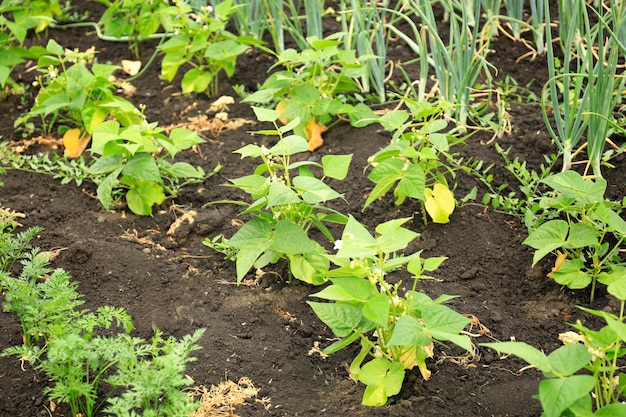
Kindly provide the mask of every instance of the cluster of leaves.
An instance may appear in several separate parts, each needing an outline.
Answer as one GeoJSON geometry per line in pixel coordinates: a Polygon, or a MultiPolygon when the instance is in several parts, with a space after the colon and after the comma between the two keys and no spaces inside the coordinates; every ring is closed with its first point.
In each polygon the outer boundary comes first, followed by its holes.
{"type": "Polygon", "coordinates": [[[16,235],[12,233],[12,223],[7,219],[0,224],[0,233],[3,239],[0,248],[0,288],[5,294],[4,311],[16,313],[22,323],[24,345],[7,348],[2,352],[2,356],[17,356],[45,373],[53,383],[45,391],[51,400],[69,405],[73,416],[93,417],[100,410],[115,416],[144,415],[170,417],[190,414],[200,405],[180,390],[191,382],[184,375],[186,364],[194,359],[190,354],[199,348],[197,343],[205,331],[201,329],[178,340],[172,337],[166,338],[158,330],[150,342],[130,335],[133,326],[131,318],[124,309],[107,306],[99,308],[96,312],[79,308],[83,303],[82,297],[76,290],[77,285],[65,270],[49,268],[51,254],[30,247],[30,239],[42,229],[34,228],[16,235]],[[19,260],[23,267],[18,275],[13,274],[13,264],[19,260]],[[103,335],[114,333],[113,324],[121,330],[114,335],[103,335]]]}
{"type": "Polygon", "coordinates": [[[585,416],[617,416],[626,414],[626,403],[621,401],[626,391],[626,374],[619,372],[618,360],[622,359],[626,353],[626,323],[624,323],[624,301],[626,297],[626,287],[623,280],[618,284],[609,285],[609,292],[621,300],[620,316],[603,311],[582,309],[588,313],[605,319],[606,325],[597,331],[584,326],[580,320],[572,326],[577,330],[560,334],[559,338],[565,344],[548,355],[524,342],[509,342],[487,343],[482,345],[506,354],[516,355],[542,372],[544,379],[540,382],[538,397],[546,417],[559,417],[564,415],[585,416]]]}
{"type": "Polygon", "coordinates": [[[264,104],[275,104],[280,114],[280,120],[285,124],[298,118],[299,122],[294,129],[295,134],[307,138],[310,151],[322,145],[322,133],[326,131],[333,117],[345,117],[353,123],[372,116],[371,110],[364,104],[351,105],[344,94],[359,93],[362,89],[356,80],[366,75],[366,62],[374,56],[360,56],[357,60],[354,49],[341,49],[343,34],[339,33],[324,39],[312,37],[307,38],[307,42],[310,47],[299,52],[293,49],[287,49],[278,55],[276,66],[284,68],[274,73],[259,87],[258,91],[246,97],[245,102],[264,104]]]}
{"type": "Polygon", "coordinates": [[[181,1],[177,3],[177,14],[184,17],[171,22],[174,35],[164,43],[158,46],[158,50],[164,53],[161,69],[161,76],[170,83],[184,64],[192,65],[190,69],[186,70],[181,81],[182,93],[199,93],[206,92],[211,96],[217,95],[218,89],[219,74],[223,70],[229,78],[234,74],[237,57],[249,49],[251,44],[260,45],[260,42],[248,37],[237,37],[227,31],[226,27],[230,16],[236,8],[232,0],[225,0],[214,7],[204,6],[197,10],[181,1]]]}
{"type": "Polygon", "coordinates": [[[340,180],[346,177],[352,155],[327,155],[322,158],[322,164],[309,161],[291,162],[291,155],[307,151],[307,140],[297,134],[287,135],[299,122],[298,118],[284,126],[278,126],[279,111],[254,107],[257,116],[260,121],[273,123],[275,128],[254,133],[279,137],[278,143],[271,148],[249,144],[236,151],[243,158],[260,158],[261,162],[254,174],[231,180],[232,187],[242,190],[253,198],[252,204],[233,201],[220,201],[216,203],[229,203],[242,204],[247,207],[242,213],[254,216],[230,239],[218,241],[206,239],[205,244],[228,254],[235,260],[237,268],[237,278],[240,282],[252,267],[261,268],[280,259],[288,259],[291,274],[297,279],[313,284],[320,284],[324,282],[317,274],[329,269],[329,264],[322,246],[308,237],[309,228],[315,226],[332,242],[333,238],[325,223],[345,223],[346,217],[324,205],[343,196],[323,181],[330,178],[340,180]],[[323,174],[321,180],[315,177],[313,169],[321,169],[323,174]]]}
{"type": "MultiPolygon", "coordinates": [[[[119,66],[94,62],[96,52],[92,49],[84,52],[65,49],[51,38],[46,45],[46,54],[41,56],[38,60],[37,68],[41,75],[37,79],[36,85],[40,88],[32,108],[13,123],[16,128],[27,124],[32,118],[39,118],[44,132],[50,133],[55,129],[62,136],[73,129],[79,129],[78,140],[83,140],[94,131],[96,127],[108,118],[115,118],[127,126],[141,122],[142,116],[131,102],[113,93],[118,86],[110,79],[119,66]]],[[[26,127],[32,131],[32,125],[26,127]]]]}
{"type": "Polygon", "coordinates": [[[472,354],[474,349],[468,336],[459,334],[471,320],[442,304],[454,297],[443,295],[435,300],[416,290],[417,281],[430,278],[425,273],[436,270],[446,258],[434,258],[422,259],[419,252],[406,256],[395,256],[419,235],[401,226],[410,219],[395,219],[376,226],[376,236],[372,236],[364,226],[350,216],[344,230],[335,255],[327,255],[330,261],[338,267],[322,275],[333,283],[311,296],[331,302],[308,302],[316,314],[340,339],[326,348],[323,353],[331,354],[360,339],[361,350],[350,365],[351,377],[367,385],[363,398],[363,404],[373,406],[383,406],[389,397],[400,392],[406,369],[417,367],[426,381],[431,376],[425,361],[434,355],[434,342],[450,341],[472,354]],[[399,289],[403,282],[389,284],[386,275],[405,266],[413,276],[412,289],[402,294],[399,289]],[[369,356],[369,361],[362,363],[369,356]]]}
{"type": "MultiPolygon", "coordinates": [[[[67,50],[51,39],[46,48],[47,54],[39,57],[38,68],[42,74],[37,81],[41,87],[31,110],[15,121],[15,126],[26,125],[32,118],[39,117],[45,131],[49,132],[56,126],[57,132],[63,135],[67,158],[78,158],[92,138],[90,152],[94,156],[89,163],[74,164],[68,177],[68,164],[58,161],[54,174],[79,181],[86,178],[98,184],[98,198],[107,210],[124,195],[131,211],[140,215],[151,215],[153,206],[162,203],[167,196],[175,196],[184,184],[202,182],[207,176],[203,169],[184,162],[169,162],[181,151],[188,149],[204,141],[196,133],[184,128],[175,128],[168,135],[154,123],[148,123],[140,110],[125,98],[113,94],[117,86],[110,78],[119,66],[93,62],[95,51],[82,52],[67,50]],[[79,168],[86,170],[82,174],[74,172],[79,168]]],[[[50,164],[34,164],[44,171],[50,164]]]]}
{"type": "Polygon", "coordinates": [[[0,3],[0,87],[4,90],[7,85],[16,91],[20,91],[22,87],[10,76],[14,68],[28,59],[36,59],[45,51],[39,46],[24,47],[24,41],[30,29],[38,33],[44,30],[52,20],[53,16],[61,14],[59,0],[47,1],[35,0],[25,1],[3,0],[0,3]]]}
{"type": "MultiPolygon", "coordinates": [[[[94,130],[92,144],[90,151],[95,157],[95,162],[89,166],[87,173],[96,176],[104,176],[99,182],[97,192],[100,201],[107,210],[123,190],[127,204],[134,213],[141,215],[151,215],[153,206],[163,203],[167,195],[175,196],[183,185],[193,183],[200,183],[208,176],[201,167],[196,167],[186,162],[169,162],[179,152],[190,148],[204,141],[196,133],[184,128],[175,128],[167,135],[154,123],[145,122],[123,127],[116,121],[105,121],[94,130]]],[[[213,173],[222,168],[218,165],[213,173]]]]}
{"type": "Polygon", "coordinates": [[[389,145],[369,158],[368,162],[372,168],[367,178],[376,184],[365,202],[364,209],[394,188],[395,204],[402,204],[408,197],[418,200],[421,205],[425,224],[427,212],[435,223],[447,223],[456,205],[456,201],[448,183],[447,177],[455,179],[455,173],[452,167],[450,148],[463,141],[445,132],[447,123],[441,115],[451,106],[443,101],[436,105],[426,102],[417,102],[405,97],[403,100],[409,111],[396,111],[385,115],[376,120],[385,128],[394,132],[393,140],[389,145]]]}
{"type": "Polygon", "coordinates": [[[626,222],[619,215],[623,205],[605,199],[606,181],[600,177],[595,180],[583,177],[575,171],[566,171],[546,177],[542,182],[554,191],[540,198],[537,203],[540,207],[539,218],[523,243],[534,248],[533,266],[551,252],[557,251],[558,255],[556,264],[550,275],[556,282],[573,289],[581,289],[592,285],[591,301],[593,301],[596,282],[608,284],[620,279],[624,272],[619,255],[620,247],[626,236],[626,222]],[[542,221],[540,216],[546,216],[550,220],[542,221]]]}
{"type": "Polygon", "coordinates": [[[120,39],[125,38],[129,40],[130,48],[137,57],[139,53],[138,47],[139,41],[151,38],[156,34],[158,38],[164,35],[157,33],[161,27],[167,32],[173,32],[173,21],[179,17],[179,8],[163,0],[150,1],[138,0],[93,0],[106,6],[106,10],[99,19],[98,24],[102,29],[105,36],[120,39]]]}

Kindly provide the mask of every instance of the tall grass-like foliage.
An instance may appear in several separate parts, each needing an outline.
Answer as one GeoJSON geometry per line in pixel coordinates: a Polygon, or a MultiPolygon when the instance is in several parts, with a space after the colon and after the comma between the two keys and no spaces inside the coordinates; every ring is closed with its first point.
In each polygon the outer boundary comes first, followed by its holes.
{"type": "Polygon", "coordinates": [[[410,0],[411,7],[421,19],[423,26],[426,30],[429,49],[428,59],[435,74],[440,94],[443,99],[454,104],[454,116],[460,131],[466,131],[472,99],[472,90],[482,75],[488,88],[490,83],[490,65],[486,58],[489,40],[484,37],[479,23],[481,12],[481,6],[479,2],[473,4],[473,10],[466,7],[461,8],[458,14],[451,15],[449,22],[449,38],[446,42],[437,31],[437,22],[431,3],[426,0],[410,0]]]}
{"type": "MultiPolygon", "coordinates": [[[[570,169],[578,152],[577,147],[586,139],[588,162],[594,176],[601,177],[601,165],[606,140],[614,125],[612,113],[621,100],[621,95],[614,93],[620,90],[624,83],[622,78],[617,76],[617,65],[620,54],[624,52],[624,46],[619,37],[623,31],[624,17],[624,7],[620,1],[611,1],[607,9],[599,10],[585,4],[584,0],[560,0],[559,5],[559,39],[563,54],[562,66],[557,67],[552,42],[552,35],[550,27],[546,27],[549,79],[542,92],[542,107],[545,123],[554,142],[563,156],[563,171],[570,169]],[[598,24],[591,24],[590,13],[597,15],[598,24]],[[552,121],[548,114],[552,111],[552,121]]],[[[548,0],[545,4],[546,18],[550,20],[548,0]]]]}
{"type": "Polygon", "coordinates": [[[362,78],[363,92],[373,90],[378,97],[381,103],[386,101],[386,88],[385,84],[386,74],[386,60],[388,44],[388,38],[384,27],[390,16],[389,4],[388,0],[379,3],[373,2],[365,4],[359,0],[345,0],[340,3],[341,13],[340,13],[343,31],[346,34],[344,38],[344,48],[349,49],[355,49],[360,57],[367,56],[372,58],[367,60],[367,75],[362,78]]]}

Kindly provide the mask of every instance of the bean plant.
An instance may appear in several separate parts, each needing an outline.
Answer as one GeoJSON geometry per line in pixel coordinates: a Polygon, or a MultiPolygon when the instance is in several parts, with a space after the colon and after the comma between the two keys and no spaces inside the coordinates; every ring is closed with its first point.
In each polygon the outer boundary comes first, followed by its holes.
{"type": "Polygon", "coordinates": [[[341,34],[337,34],[324,39],[313,37],[307,38],[307,48],[299,52],[293,49],[288,49],[278,55],[276,65],[283,69],[271,74],[256,92],[245,97],[243,101],[257,104],[274,105],[279,112],[281,121],[285,124],[297,118],[299,122],[294,128],[294,133],[307,138],[310,152],[318,148],[323,144],[322,134],[328,129],[333,117],[344,117],[354,124],[364,117],[373,117],[372,111],[364,104],[351,105],[345,95],[362,92],[362,88],[358,83],[359,79],[366,76],[367,72],[366,62],[374,57],[362,55],[357,59],[355,50],[342,48],[341,34]]]}
{"type": "Polygon", "coordinates": [[[251,268],[261,268],[285,258],[289,263],[290,272],[295,278],[311,284],[320,284],[325,281],[317,274],[328,269],[329,263],[325,256],[325,248],[308,236],[310,228],[315,227],[331,242],[335,241],[326,223],[345,223],[346,217],[325,204],[334,200],[339,200],[344,197],[324,181],[331,179],[341,180],[346,178],[352,155],[325,155],[320,163],[309,161],[292,162],[292,156],[307,150],[307,140],[295,134],[287,134],[301,122],[296,118],[285,126],[278,126],[279,111],[254,107],[258,121],[273,123],[274,129],[258,131],[254,134],[277,136],[279,141],[270,149],[252,143],[234,151],[244,158],[258,158],[262,161],[253,174],[230,180],[230,186],[243,191],[252,198],[253,202],[219,201],[215,203],[232,203],[246,206],[241,214],[253,215],[251,219],[230,238],[205,239],[204,244],[225,253],[236,262],[237,280],[241,281],[251,268]],[[314,170],[321,170],[323,175],[321,179],[314,176],[314,170]]]}
{"type": "Polygon", "coordinates": [[[396,199],[395,204],[403,204],[407,198],[418,200],[422,208],[423,220],[427,222],[426,212],[435,223],[447,223],[455,207],[456,202],[447,178],[453,179],[455,175],[450,148],[463,141],[445,132],[447,123],[441,115],[453,105],[444,102],[434,105],[427,102],[417,102],[407,98],[402,99],[410,111],[399,111],[382,116],[378,121],[383,127],[394,132],[393,139],[390,144],[369,158],[368,162],[372,168],[367,178],[376,184],[365,202],[364,209],[379,199],[392,189],[396,199]]]}
{"type": "Polygon", "coordinates": [[[557,251],[558,255],[555,266],[550,275],[556,282],[573,289],[582,289],[591,285],[591,301],[593,301],[597,282],[608,284],[614,278],[610,272],[615,265],[622,264],[619,255],[622,243],[626,237],[626,222],[619,215],[623,205],[605,199],[606,180],[599,178],[595,180],[584,178],[575,171],[566,171],[546,178],[541,181],[555,191],[540,198],[539,205],[543,211],[523,243],[534,248],[533,266],[551,252],[557,251]],[[544,216],[550,220],[544,221],[541,216],[544,216]],[[556,218],[559,214],[562,218],[556,218]]]}
{"type": "Polygon", "coordinates": [[[445,259],[441,257],[422,259],[419,252],[407,256],[399,255],[418,234],[402,226],[410,219],[396,219],[377,225],[375,237],[351,215],[343,231],[341,240],[336,242],[337,254],[326,256],[337,267],[321,275],[332,283],[312,296],[327,302],[312,301],[308,302],[318,316],[340,339],[324,349],[324,353],[331,354],[359,340],[361,349],[350,365],[350,376],[366,385],[362,403],[371,406],[383,406],[389,397],[399,393],[407,370],[417,367],[424,379],[428,380],[431,374],[425,361],[433,357],[435,343],[450,341],[471,354],[473,347],[469,337],[461,333],[470,320],[442,303],[455,297],[443,295],[434,300],[417,289],[418,280],[431,278],[424,274],[436,270],[445,259]],[[409,291],[402,291],[402,282],[390,283],[388,275],[404,267],[412,276],[412,284],[409,291]]]}
{"type": "Polygon", "coordinates": [[[177,2],[178,14],[182,17],[172,23],[174,35],[164,43],[159,45],[157,49],[164,53],[161,68],[161,76],[170,83],[184,64],[190,65],[192,68],[186,69],[181,80],[181,86],[183,94],[194,93],[206,93],[210,96],[217,96],[219,89],[219,77],[222,70],[229,78],[234,74],[237,57],[250,48],[250,44],[261,44],[250,37],[237,37],[226,30],[229,19],[236,7],[232,0],[228,0],[217,4],[214,8],[210,6],[204,6],[198,10],[194,10],[188,5],[183,2],[177,2]]]}

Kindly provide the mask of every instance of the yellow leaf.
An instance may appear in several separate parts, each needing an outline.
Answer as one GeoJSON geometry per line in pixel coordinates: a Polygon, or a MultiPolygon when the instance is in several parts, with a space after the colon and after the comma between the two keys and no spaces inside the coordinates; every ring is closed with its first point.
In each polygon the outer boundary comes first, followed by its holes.
{"type": "Polygon", "coordinates": [[[288,124],[289,120],[286,118],[282,117],[286,109],[287,105],[287,101],[285,100],[281,100],[277,105],[275,110],[279,112],[279,115],[278,120],[284,125],[288,124]]]}
{"type": "Polygon", "coordinates": [[[436,183],[432,190],[427,188],[424,190],[425,198],[425,209],[432,219],[434,223],[445,223],[449,222],[449,217],[455,209],[455,201],[453,193],[448,188],[446,185],[440,183],[436,183]]]}
{"type": "Polygon", "coordinates": [[[552,271],[546,275],[551,278],[553,273],[559,271],[560,268],[567,258],[567,254],[566,253],[562,253],[559,251],[557,251],[557,257],[555,261],[555,266],[550,270],[552,271]]]}
{"type": "Polygon", "coordinates": [[[323,142],[322,133],[326,132],[328,129],[327,127],[317,122],[313,116],[312,118],[308,120],[305,126],[305,130],[308,142],[308,150],[313,151],[322,146],[323,142]]]}
{"type": "Polygon", "coordinates": [[[81,138],[81,130],[77,128],[67,130],[63,137],[63,144],[65,149],[64,153],[66,157],[71,158],[78,158],[86,148],[90,141],[90,137],[81,138]]]}

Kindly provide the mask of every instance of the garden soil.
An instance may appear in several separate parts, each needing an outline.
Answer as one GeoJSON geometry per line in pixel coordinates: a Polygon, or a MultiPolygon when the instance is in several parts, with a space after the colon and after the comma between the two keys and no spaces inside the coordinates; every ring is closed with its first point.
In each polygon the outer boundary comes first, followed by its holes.
{"type": "MultiPolygon", "coordinates": [[[[431,281],[419,281],[417,289],[434,298],[443,294],[457,295],[447,305],[474,320],[469,332],[475,334],[476,356],[470,357],[454,347],[438,344],[428,366],[433,371],[429,381],[424,381],[417,370],[409,371],[401,392],[382,407],[373,408],[360,405],[364,386],[351,380],[346,368],[359,349],[356,344],[326,358],[320,351],[334,340],[330,330],[315,316],[306,301],[319,289],[299,282],[288,282],[287,269],[281,263],[250,274],[237,286],[234,264],[201,242],[221,234],[230,237],[247,219],[234,204],[206,204],[220,200],[245,200],[246,196],[234,189],[223,186],[228,180],[252,173],[257,163],[232,152],[248,143],[272,144],[275,139],[252,135],[248,132],[264,127],[255,123],[250,106],[241,103],[231,86],[242,85],[251,92],[263,81],[273,61],[268,55],[253,51],[240,57],[234,77],[220,84],[220,95],[234,96],[236,103],[228,106],[229,119],[245,121],[239,129],[222,129],[214,123],[211,105],[217,97],[179,94],[178,79],[172,84],[159,79],[159,59],[134,83],[133,103],[145,105],[147,119],[164,127],[175,125],[195,126],[206,142],[179,157],[210,171],[220,164],[223,169],[200,185],[190,186],[155,209],[152,217],[138,217],[121,204],[106,212],[95,197],[96,187],[90,183],[64,185],[50,176],[13,170],[0,178],[5,184],[0,190],[1,204],[25,216],[19,220],[23,227],[43,226],[34,245],[58,253],[51,265],[67,270],[78,283],[88,309],[109,305],[126,308],[134,320],[136,337],[150,338],[155,328],[178,338],[199,328],[207,328],[187,373],[195,386],[208,386],[249,380],[259,392],[229,411],[208,415],[333,417],[342,416],[483,416],[540,416],[541,409],[535,396],[542,374],[513,357],[503,358],[477,344],[482,342],[518,340],[549,352],[561,345],[557,336],[577,320],[594,325],[576,306],[615,311],[616,305],[601,290],[590,306],[588,291],[568,291],[547,278],[553,258],[531,269],[532,251],[521,243],[528,233],[518,217],[505,215],[479,203],[485,189],[478,179],[459,172],[455,194],[459,199],[478,186],[478,200],[457,206],[449,224],[423,224],[418,202],[408,201],[396,207],[390,195],[361,210],[372,185],[363,174],[369,157],[388,143],[391,135],[374,125],[360,130],[340,122],[327,131],[323,148],[302,157],[317,161],[326,154],[354,154],[348,179],[330,183],[346,197],[336,208],[352,215],[372,229],[379,223],[395,218],[414,217],[407,225],[421,235],[407,250],[423,250],[423,257],[444,256],[448,258],[431,281]]],[[[495,150],[496,143],[535,170],[555,148],[550,143],[538,103],[510,99],[511,132],[490,142],[491,135],[479,132],[457,149],[460,154],[493,165],[494,184],[510,183],[507,192],[516,190],[516,181],[505,169],[502,157],[495,150]]],[[[71,416],[67,406],[53,408],[42,392],[50,383],[45,376],[13,357],[0,358],[0,417],[71,416]]],[[[546,79],[545,57],[517,59],[528,51],[523,45],[502,37],[493,43],[490,57],[497,80],[511,77],[537,95],[546,79]]],[[[30,42],[45,44],[47,35],[69,49],[96,47],[99,62],[120,63],[122,59],[133,59],[125,43],[101,42],[89,28],[56,29],[30,42]]],[[[0,133],[4,140],[19,142],[23,138],[12,130],[13,120],[30,107],[36,91],[30,87],[24,97],[8,95],[0,103],[0,133]]],[[[0,349],[22,343],[21,328],[15,313],[1,313],[0,349]]],[[[610,197],[621,198],[624,193],[624,162],[618,156],[613,170],[607,171],[610,197]]],[[[389,58],[400,62],[414,57],[404,44],[390,43],[389,58]]],[[[33,81],[35,63],[29,62],[16,72],[28,84],[33,81]]],[[[156,44],[142,42],[140,61],[147,62],[156,44]]],[[[410,287],[410,276],[398,271],[388,277],[410,287]]],[[[33,145],[28,152],[51,152],[47,147],[33,145]]]]}

